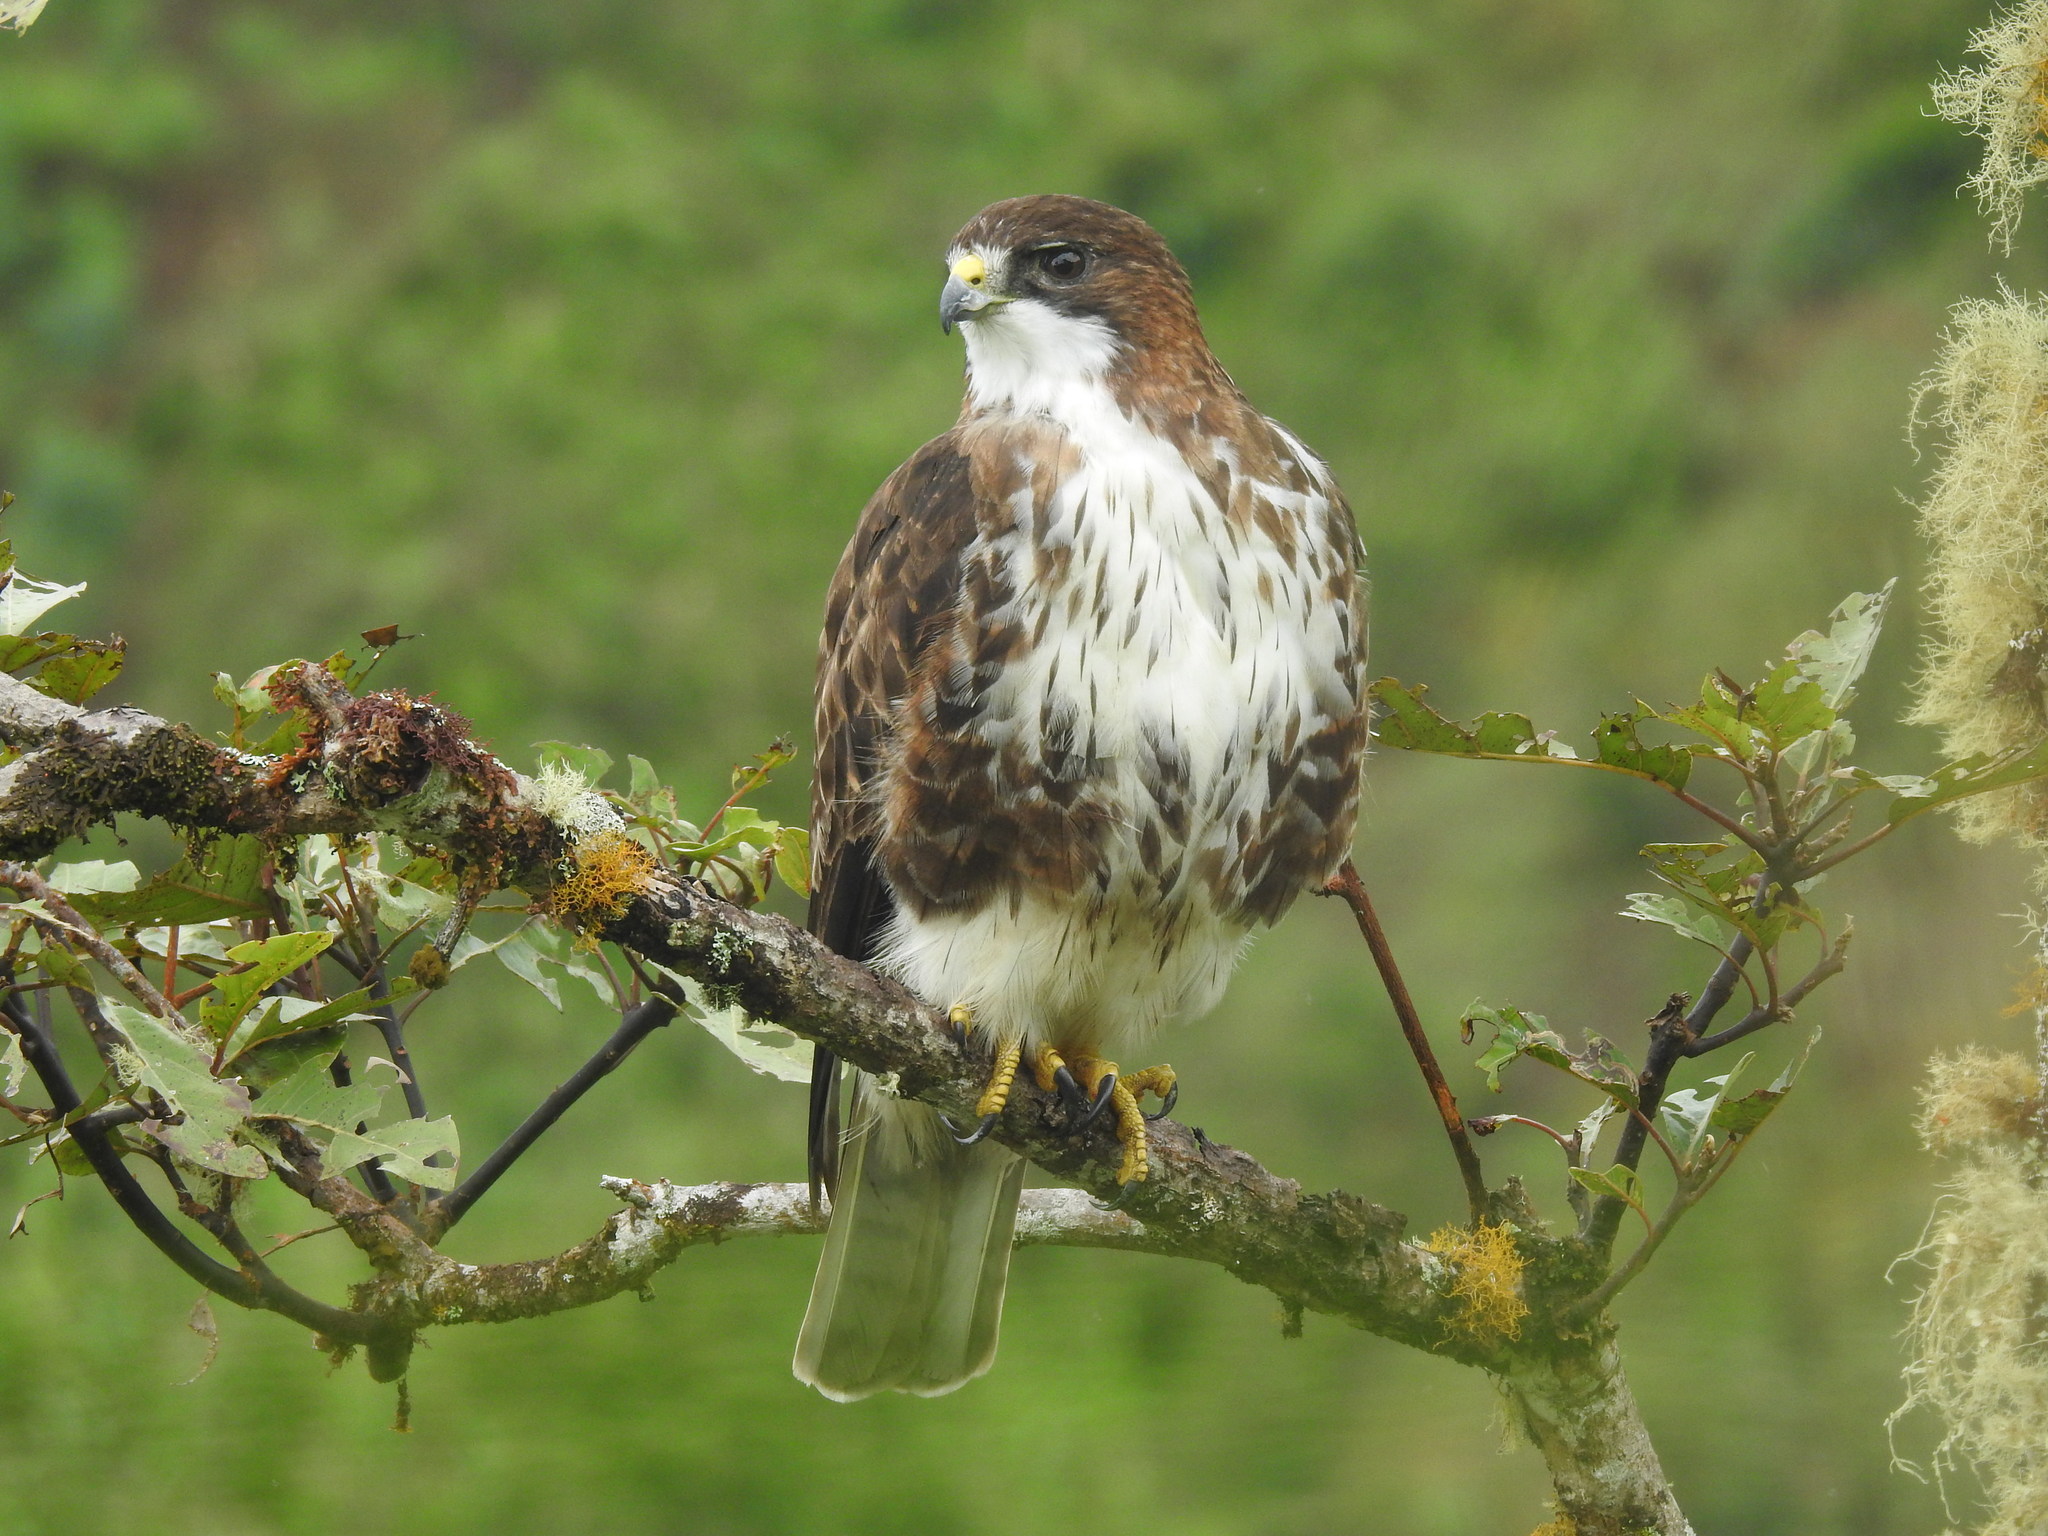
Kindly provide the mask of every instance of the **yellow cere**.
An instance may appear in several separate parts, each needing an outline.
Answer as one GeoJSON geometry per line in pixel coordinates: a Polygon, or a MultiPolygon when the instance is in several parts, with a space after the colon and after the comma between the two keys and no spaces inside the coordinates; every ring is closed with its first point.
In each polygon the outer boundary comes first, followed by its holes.
{"type": "Polygon", "coordinates": [[[981,257],[971,253],[962,257],[954,263],[951,269],[952,276],[971,286],[979,286],[986,277],[986,265],[981,257]]]}

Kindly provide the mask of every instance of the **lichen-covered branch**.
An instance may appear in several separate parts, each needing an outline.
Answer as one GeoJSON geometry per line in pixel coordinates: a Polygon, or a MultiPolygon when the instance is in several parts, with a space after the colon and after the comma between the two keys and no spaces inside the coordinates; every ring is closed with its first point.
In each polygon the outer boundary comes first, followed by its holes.
{"type": "MultiPolygon", "coordinates": [[[[122,813],[155,817],[194,834],[250,833],[281,846],[302,835],[381,833],[449,856],[469,892],[519,884],[595,935],[701,983],[709,997],[806,1037],[908,1096],[965,1115],[978,1098],[990,1064],[918,998],[776,917],[734,905],[645,859],[612,871],[603,904],[563,902],[555,883],[580,868],[582,829],[547,814],[547,795],[471,741],[465,723],[442,707],[394,693],[352,696],[320,667],[294,663],[271,682],[272,698],[303,723],[297,747],[279,758],[242,754],[140,711],[68,707],[0,675],[0,740],[23,755],[0,769],[0,857],[26,863],[122,813]]],[[[1671,1536],[1686,1531],[1667,1492],[1660,1507],[1644,1491],[1660,1474],[1612,1355],[1612,1324],[1603,1314],[1561,1327],[1555,1320],[1600,1282],[1599,1250],[1577,1239],[1549,1238],[1516,1185],[1485,1195],[1485,1242],[1407,1241],[1404,1216],[1343,1192],[1310,1193],[1246,1155],[1168,1120],[1150,1128],[1148,1177],[1122,1190],[1114,1179],[1122,1151],[1106,1123],[1078,1136],[1059,1100],[1022,1078],[993,1136],[1077,1190],[1032,1191],[1019,1218],[1018,1241],[1118,1248],[1209,1262],[1278,1296],[1291,1316],[1309,1310],[1498,1374],[1516,1390],[1581,1532],[1622,1531],[1624,1518],[1671,1536]],[[1512,1300],[1513,1326],[1475,1324],[1474,1295],[1512,1300]],[[1572,1493],[1557,1456],[1615,1457],[1614,1466],[1573,1472],[1593,1493],[1572,1493]],[[1505,1252],[1512,1270],[1487,1270],[1465,1254],[1505,1252]],[[1599,1487],[1620,1491],[1603,1507],[1599,1487]]],[[[337,1348],[361,1345],[378,1380],[402,1376],[421,1328],[548,1315],[640,1289],[687,1248],[745,1233],[812,1233],[819,1224],[803,1186],[723,1184],[688,1188],[607,1180],[626,1205],[590,1239],[547,1260],[488,1266],[465,1265],[433,1246],[446,1216],[379,1200],[323,1169],[319,1149],[286,1120],[264,1118],[260,1099],[252,1118],[276,1139],[284,1182],[336,1222],[373,1270],[325,1339],[337,1348]]]]}

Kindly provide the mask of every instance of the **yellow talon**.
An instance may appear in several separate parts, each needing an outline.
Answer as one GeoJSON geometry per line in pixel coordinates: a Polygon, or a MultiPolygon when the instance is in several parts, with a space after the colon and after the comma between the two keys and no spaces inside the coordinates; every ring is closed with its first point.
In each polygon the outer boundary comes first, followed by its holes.
{"type": "Polygon", "coordinates": [[[1048,1044],[1041,1044],[1034,1053],[1032,1068],[1034,1079],[1041,1092],[1051,1093],[1057,1088],[1055,1073],[1066,1064],[1060,1053],[1048,1044]]]}
{"type": "Polygon", "coordinates": [[[948,1016],[949,1022],[958,1034],[964,1039],[972,1028],[973,1020],[972,1011],[966,1003],[955,1003],[950,1007],[948,1016]]]}
{"type": "Polygon", "coordinates": [[[1123,1157],[1117,1173],[1117,1181],[1120,1186],[1145,1180],[1149,1170],[1145,1119],[1139,1107],[1137,1094],[1120,1078],[1111,1089],[1111,1104],[1117,1118],[1117,1135],[1123,1147],[1123,1157]]]}
{"type": "Polygon", "coordinates": [[[1121,1080],[1130,1090],[1134,1096],[1141,1099],[1148,1091],[1164,1101],[1177,1084],[1177,1075],[1169,1065],[1161,1064],[1136,1072],[1121,1080]]]}
{"type": "Polygon", "coordinates": [[[979,1117],[1000,1114],[1006,1105],[1021,1058],[1021,1044],[1013,1039],[999,1049],[988,1083],[976,1106],[975,1114],[979,1117]]]}

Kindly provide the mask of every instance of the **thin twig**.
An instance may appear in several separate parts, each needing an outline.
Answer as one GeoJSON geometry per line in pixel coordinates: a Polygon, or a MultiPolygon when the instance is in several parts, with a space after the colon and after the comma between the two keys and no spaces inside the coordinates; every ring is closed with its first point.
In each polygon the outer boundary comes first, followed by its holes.
{"type": "Polygon", "coordinates": [[[1685,1057],[1697,1057],[1731,1044],[1772,1024],[1791,1017],[1793,1012],[1817,987],[1845,969],[1847,947],[1853,935],[1853,925],[1845,928],[1818,964],[1775,1003],[1757,1007],[1736,1024],[1714,1034],[1693,1040],[1684,1050],[1685,1057]]]}
{"type": "MultiPolygon", "coordinates": [[[[328,1338],[344,1342],[365,1342],[377,1333],[375,1321],[304,1296],[265,1268],[244,1272],[226,1267],[204,1253],[157,1207],[130,1172],[102,1129],[81,1129],[83,1122],[71,1128],[74,1141],[125,1215],[154,1246],[189,1276],[223,1298],[243,1307],[277,1312],[328,1338]]],[[[57,1106],[68,1115],[81,1101],[51,1037],[14,996],[0,999],[0,1012],[20,1040],[24,1056],[57,1106]]]]}
{"type": "Polygon", "coordinates": [[[40,902],[56,926],[64,930],[64,942],[84,950],[103,967],[148,1010],[185,1031],[191,1028],[161,992],[79,915],[46,880],[20,864],[0,860],[0,884],[23,892],[40,902]]]}
{"type": "Polygon", "coordinates": [[[457,1223],[531,1145],[600,1080],[611,1072],[653,1031],[667,1025],[677,1015],[677,1005],[665,997],[655,995],[625,1014],[612,1036],[578,1071],[553,1091],[455,1190],[433,1202],[428,1208],[427,1225],[435,1239],[457,1223]]]}
{"type": "Polygon", "coordinates": [[[1434,1054],[1383,929],[1353,862],[1348,859],[1323,891],[1342,897],[1351,910],[1367,943],[1405,1037],[1426,1082],[1452,1148],[1466,1192],[1472,1220],[1476,1226],[1485,1219],[1489,1200],[1480,1161],[1451,1091],[1434,1054]]]}

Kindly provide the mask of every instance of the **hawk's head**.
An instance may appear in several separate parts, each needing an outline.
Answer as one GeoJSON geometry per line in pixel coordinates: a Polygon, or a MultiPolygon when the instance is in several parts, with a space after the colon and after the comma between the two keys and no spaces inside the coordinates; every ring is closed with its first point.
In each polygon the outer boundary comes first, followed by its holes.
{"type": "Polygon", "coordinates": [[[1041,195],[1000,201],[984,209],[959,232],[947,254],[949,272],[940,303],[942,327],[963,326],[973,395],[980,402],[1031,403],[1047,389],[1102,379],[1110,373],[1173,374],[1186,383],[1215,366],[1201,334],[1188,279],[1159,234],[1137,216],[1103,203],[1073,196],[1041,195]]]}

